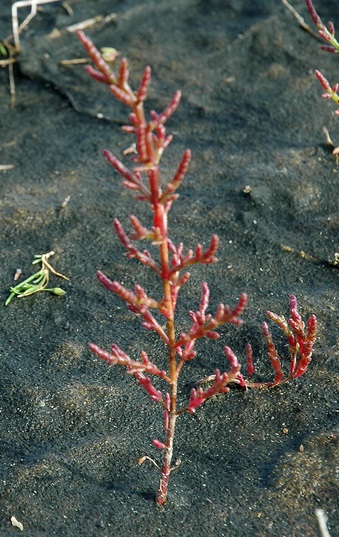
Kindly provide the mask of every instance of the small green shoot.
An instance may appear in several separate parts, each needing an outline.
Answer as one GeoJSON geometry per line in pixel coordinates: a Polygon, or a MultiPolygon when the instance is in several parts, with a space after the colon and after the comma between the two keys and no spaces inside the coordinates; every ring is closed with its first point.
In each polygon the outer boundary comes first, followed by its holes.
{"type": "Polygon", "coordinates": [[[7,57],[8,55],[7,49],[3,42],[0,42],[0,55],[5,56],[3,57],[7,57]]]}
{"type": "Polygon", "coordinates": [[[50,272],[59,277],[68,280],[69,278],[57,272],[50,264],[47,260],[55,253],[53,251],[40,255],[34,255],[35,259],[32,264],[36,264],[41,263],[41,269],[37,272],[25,280],[14,287],[10,288],[11,293],[5,303],[6,307],[14,297],[20,298],[29,296],[40,291],[45,291],[50,292],[59,296],[62,296],[67,293],[62,289],[58,287],[54,288],[48,288],[47,286],[49,282],[50,272]]]}

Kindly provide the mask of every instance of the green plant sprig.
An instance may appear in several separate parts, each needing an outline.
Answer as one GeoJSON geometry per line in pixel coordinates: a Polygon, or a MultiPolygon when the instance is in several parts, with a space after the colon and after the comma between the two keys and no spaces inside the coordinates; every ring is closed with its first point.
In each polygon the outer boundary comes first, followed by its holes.
{"type": "Polygon", "coordinates": [[[41,291],[50,292],[61,297],[67,293],[59,287],[53,288],[47,288],[51,272],[55,275],[69,281],[69,278],[58,272],[51,266],[48,260],[55,253],[52,251],[45,254],[39,255],[34,255],[35,259],[32,264],[36,264],[41,263],[41,269],[14,287],[10,287],[10,294],[5,303],[6,307],[14,297],[21,298],[26,297],[41,291]]]}

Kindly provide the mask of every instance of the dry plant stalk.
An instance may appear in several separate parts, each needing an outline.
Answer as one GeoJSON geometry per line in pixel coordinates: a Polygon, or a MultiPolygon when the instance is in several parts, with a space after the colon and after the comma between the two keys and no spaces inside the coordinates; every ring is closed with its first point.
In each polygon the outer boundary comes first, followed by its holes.
{"type": "MultiPolygon", "coordinates": [[[[135,139],[135,148],[132,160],[132,168],[128,168],[108,150],[104,150],[105,157],[123,179],[123,186],[133,192],[138,201],[146,203],[151,211],[152,223],[148,228],[134,215],[129,216],[133,232],[129,236],[118,220],[114,219],[114,228],[127,253],[127,257],[136,259],[155,274],[162,284],[162,298],[155,298],[147,294],[144,288],[136,283],[134,292],[98,271],[99,282],[126,302],[128,309],[142,319],[142,326],[146,329],[157,333],[166,348],[168,357],[168,370],[160,370],[145,352],[141,350],[141,360],[133,359],[114,343],[110,353],[91,342],[90,349],[109,364],[124,366],[129,374],[133,375],[154,401],[162,407],[164,416],[164,439],[153,439],[153,445],[163,453],[160,479],[155,500],[161,506],[167,499],[169,477],[172,469],[173,444],[177,417],[185,412],[192,413],[208,399],[215,395],[230,392],[229,384],[235,384],[244,389],[251,387],[256,388],[279,385],[305,373],[311,360],[312,350],[316,332],[316,317],[312,314],[306,325],[298,311],[296,298],[292,295],[290,299],[290,319],[267,312],[269,318],[279,326],[286,336],[289,348],[290,365],[289,372],[285,374],[277,351],[267,324],[263,323],[263,331],[267,346],[268,356],[275,372],[274,380],[264,383],[253,383],[240,374],[241,367],[233,351],[227,345],[224,350],[231,368],[223,373],[217,370],[208,378],[211,383],[209,388],[192,389],[187,403],[182,405],[177,400],[178,381],[182,367],[196,356],[195,342],[203,337],[219,339],[218,328],[225,324],[238,325],[242,323],[241,317],[247,302],[247,295],[243,292],[234,308],[220,304],[214,315],[207,313],[209,302],[209,286],[203,281],[200,304],[197,311],[190,311],[191,326],[189,330],[178,335],[175,313],[179,292],[190,278],[189,268],[194,265],[215,263],[219,240],[216,234],[211,237],[209,246],[205,249],[199,244],[193,249],[185,250],[183,244],[175,245],[168,235],[168,218],[172,204],[178,199],[177,191],[188,169],[191,153],[188,148],[184,153],[173,178],[165,186],[160,183],[160,161],[164,151],[172,141],[172,136],[166,134],[165,123],[177,108],[182,94],[178,90],[167,107],[160,113],[151,110],[149,120],[145,118],[144,104],[151,78],[151,67],[145,67],[138,90],[133,92],[129,84],[129,70],[126,58],[122,58],[116,74],[87,36],[80,30],[78,36],[95,66],[86,66],[87,73],[96,80],[108,85],[114,97],[131,109],[130,123],[122,128],[124,132],[133,135],[135,139]],[[148,250],[136,247],[135,241],[149,241],[158,248],[158,259],[154,258],[148,250]],[[159,390],[153,383],[152,378],[157,377],[164,382],[166,390],[159,390]]],[[[249,377],[254,374],[251,346],[247,344],[246,353],[249,377]]]]}
{"type": "Polygon", "coordinates": [[[14,46],[17,54],[20,52],[20,34],[22,31],[29,23],[36,14],[37,12],[37,6],[43,4],[52,3],[60,0],[19,0],[12,5],[12,28],[13,30],[14,46]],[[25,18],[23,22],[19,25],[18,18],[18,8],[30,7],[31,11],[29,15],[25,18]]]}
{"type": "Polygon", "coordinates": [[[20,34],[35,16],[37,12],[37,6],[41,4],[45,4],[59,1],[61,0],[19,0],[13,4],[11,9],[12,13],[12,28],[13,34],[0,41],[0,56],[3,55],[7,59],[0,60],[0,67],[8,67],[10,92],[10,108],[14,107],[16,96],[14,73],[14,64],[18,61],[16,57],[20,52],[21,48],[20,43],[20,34]],[[31,10],[22,23],[19,26],[18,11],[19,8],[24,8],[28,6],[31,10]]]}

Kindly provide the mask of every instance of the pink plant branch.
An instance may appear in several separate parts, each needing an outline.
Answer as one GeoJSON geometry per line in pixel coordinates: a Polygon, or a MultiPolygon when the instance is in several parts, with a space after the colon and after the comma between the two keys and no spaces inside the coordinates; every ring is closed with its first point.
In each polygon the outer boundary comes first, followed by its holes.
{"type": "Polygon", "coordinates": [[[135,233],[131,235],[130,234],[130,239],[135,240],[139,240],[148,239],[154,241],[155,237],[154,230],[150,231],[149,229],[145,228],[137,217],[133,215],[130,215],[130,220],[131,224],[134,229],[135,233]]]}
{"type": "Polygon", "coordinates": [[[166,312],[160,303],[154,299],[149,298],[143,288],[137,284],[135,285],[136,293],[134,293],[126,288],[117,281],[112,281],[106,276],[102,272],[98,271],[97,275],[100,282],[109,290],[117,295],[128,304],[128,309],[137,315],[140,314],[144,319],[142,326],[148,330],[155,331],[168,346],[169,341],[168,337],[164,330],[148,309],[152,308],[157,309],[166,316],[166,312]]]}
{"type": "MultiPolygon", "coordinates": [[[[289,358],[290,362],[288,375],[284,374],[281,359],[274,344],[271,332],[269,330],[267,323],[263,323],[262,327],[264,336],[266,343],[268,356],[275,373],[275,381],[258,384],[248,383],[248,387],[269,386],[267,387],[280,385],[292,379],[297,378],[304,374],[307,370],[312,358],[313,348],[315,342],[317,327],[317,321],[315,315],[311,315],[308,320],[306,326],[298,310],[297,300],[295,296],[291,294],[290,299],[290,317],[287,321],[284,316],[279,316],[274,313],[267,311],[266,313],[270,320],[277,324],[287,338],[289,358]]],[[[251,347],[248,345],[247,350],[248,372],[249,376],[253,376],[254,370],[251,347]]]]}
{"type": "MultiPolygon", "coordinates": [[[[298,310],[297,301],[296,296],[290,295],[290,317],[287,321],[284,316],[280,316],[267,310],[266,315],[282,330],[287,340],[288,345],[289,367],[289,372],[285,375],[282,363],[282,359],[280,358],[271,333],[266,322],[262,323],[263,334],[266,344],[267,354],[275,374],[274,380],[266,382],[253,382],[244,378],[240,373],[240,368],[237,358],[233,352],[229,347],[225,347],[225,353],[232,366],[232,374],[238,373],[228,382],[237,382],[241,387],[248,388],[261,388],[278,386],[303,375],[307,370],[312,359],[313,347],[316,338],[317,322],[315,315],[311,315],[308,320],[306,326],[298,310]]],[[[246,348],[247,371],[248,377],[252,377],[255,372],[252,349],[251,345],[247,343],[246,348]]],[[[216,375],[212,375],[202,380],[205,381],[214,381],[216,375]]]]}
{"type": "Polygon", "coordinates": [[[335,30],[334,25],[330,20],[327,28],[322,21],[315,8],[311,0],[305,0],[308,10],[314,23],[318,30],[319,35],[325,42],[331,44],[329,45],[321,46],[322,49],[328,52],[339,53],[339,43],[335,37],[335,30]]]}
{"type": "MultiPolygon", "coordinates": [[[[339,96],[338,91],[339,85],[337,82],[332,88],[329,82],[320,71],[316,70],[315,72],[316,76],[320,82],[326,93],[325,93],[321,96],[326,99],[332,99],[339,107],[339,96]]],[[[338,115],[339,115],[339,109],[334,112],[338,115]]]]}
{"type": "Polygon", "coordinates": [[[215,371],[213,383],[210,388],[205,391],[201,388],[197,389],[199,390],[192,389],[188,404],[185,410],[190,413],[195,413],[196,409],[204,403],[208,399],[217,394],[224,394],[228,393],[230,389],[228,386],[232,379],[232,377],[225,372],[221,374],[218,369],[215,371]]]}
{"type": "Polygon", "coordinates": [[[150,308],[159,309],[160,307],[159,302],[154,299],[149,298],[144,290],[141,286],[137,284],[135,285],[136,293],[134,293],[123,286],[123,285],[116,281],[112,282],[109,278],[99,271],[98,276],[99,281],[104,284],[106,288],[116,294],[133,308],[137,309],[139,313],[150,308]]]}
{"type": "Polygon", "coordinates": [[[134,375],[137,373],[146,373],[157,376],[169,383],[171,381],[165,371],[158,369],[149,359],[146,353],[142,350],[141,355],[142,360],[141,362],[131,359],[124,351],[114,344],[112,346],[112,352],[110,353],[102,349],[98,346],[90,342],[89,346],[92,351],[99,357],[104,360],[110,365],[114,365],[118,364],[127,368],[129,373],[134,375]]]}
{"type": "MultiPolygon", "coordinates": [[[[123,228],[118,219],[114,219],[113,224],[117,234],[121,242],[124,246],[128,252],[126,255],[129,258],[135,258],[139,260],[143,264],[147,266],[153,270],[158,274],[160,273],[160,268],[156,261],[155,262],[150,253],[146,249],[142,252],[134,246],[125,232],[123,228]]],[[[154,231],[154,238],[156,235],[154,231]]],[[[134,223],[137,222],[133,219],[134,223]]]]}
{"type": "Polygon", "coordinates": [[[155,127],[161,124],[164,124],[175,111],[177,108],[180,102],[181,98],[181,91],[177,90],[174,95],[171,101],[170,102],[160,114],[156,113],[155,111],[151,111],[152,123],[155,127]]]}
{"type": "Polygon", "coordinates": [[[199,311],[195,312],[190,311],[190,315],[192,322],[192,326],[189,332],[186,333],[182,333],[179,339],[176,343],[176,348],[189,344],[190,345],[192,341],[205,336],[211,339],[218,339],[220,336],[215,330],[219,327],[227,323],[239,325],[243,322],[240,318],[247,304],[247,295],[243,292],[236,307],[232,310],[227,306],[220,304],[214,317],[210,314],[206,315],[206,311],[209,301],[209,289],[207,284],[205,281],[202,285],[202,294],[199,311]]]}
{"type": "Polygon", "coordinates": [[[138,382],[147,392],[150,396],[153,401],[156,402],[163,402],[163,396],[162,392],[161,392],[155,388],[151,381],[149,377],[146,376],[142,373],[135,371],[132,372],[136,378],[138,382]]]}
{"type": "Polygon", "coordinates": [[[178,168],[176,173],[172,180],[168,183],[161,197],[162,203],[169,201],[174,201],[179,196],[173,193],[178,189],[182,182],[188,170],[189,165],[191,158],[191,152],[188,148],[184,154],[178,168]]]}
{"type": "Polygon", "coordinates": [[[212,384],[205,392],[201,387],[198,390],[192,389],[189,401],[187,407],[182,410],[191,413],[195,413],[196,409],[204,403],[208,399],[217,394],[225,394],[230,391],[229,384],[233,383],[237,384],[241,387],[246,389],[247,385],[244,378],[240,372],[241,366],[238,361],[236,356],[230,347],[225,346],[224,350],[227,358],[228,358],[231,365],[231,371],[222,373],[217,369],[213,375],[206,380],[213,380],[212,384]]]}
{"type": "Polygon", "coordinates": [[[183,269],[196,264],[211,264],[217,262],[217,258],[215,256],[219,243],[219,239],[217,235],[213,235],[210,242],[210,245],[206,251],[203,251],[203,248],[201,244],[197,244],[195,251],[190,248],[184,256],[183,251],[183,243],[180,243],[177,248],[169,239],[168,242],[168,247],[172,255],[171,265],[173,267],[169,274],[170,277],[183,269]]]}
{"type": "MultiPolygon", "coordinates": [[[[128,84],[129,72],[127,59],[122,57],[118,76],[113,72],[108,64],[103,59],[99,51],[88,37],[81,30],[76,33],[97,69],[87,65],[86,69],[90,76],[101,82],[108,84],[113,95],[125,105],[132,108],[132,112],[130,116],[131,126],[125,126],[124,130],[135,134],[136,139],[137,159],[142,171],[146,171],[159,163],[164,150],[170,142],[173,137],[167,137],[163,126],[179,105],[181,97],[181,92],[177,91],[168,105],[161,113],[151,112],[151,120],[147,123],[144,112],[143,104],[147,97],[147,92],[151,77],[151,70],[149,66],[145,68],[138,90],[134,92],[128,84]]],[[[139,186],[134,174],[125,168],[115,156],[106,151],[105,155],[118,172],[126,179],[128,188],[139,186]]],[[[141,198],[148,197],[141,193],[141,198]]],[[[152,202],[156,201],[153,195],[152,202]]]]}
{"type": "Polygon", "coordinates": [[[107,160],[124,179],[123,185],[127,188],[134,191],[138,193],[136,197],[142,201],[150,201],[151,194],[149,189],[144,184],[141,176],[139,172],[134,171],[130,171],[127,167],[122,164],[120,160],[116,157],[108,150],[104,150],[103,153],[107,160]]]}
{"type": "Polygon", "coordinates": [[[143,350],[141,353],[142,362],[140,362],[132,359],[116,345],[112,345],[112,353],[109,353],[93,343],[88,346],[98,357],[104,360],[110,365],[114,365],[118,364],[126,367],[129,374],[134,375],[138,382],[147,392],[153,401],[161,403],[167,412],[166,402],[164,402],[162,392],[156,389],[152,383],[151,379],[144,374],[145,372],[152,375],[160,377],[168,383],[170,383],[170,379],[164,370],[159,370],[149,359],[147,355],[143,350]]]}
{"type": "MultiPolygon", "coordinates": [[[[321,45],[321,49],[327,52],[334,53],[339,53],[339,43],[335,36],[335,28],[333,23],[330,20],[327,27],[325,26],[317,12],[311,0],[305,0],[309,12],[314,23],[318,30],[319,35],[326,43],[326,45],[321,45]]],[[[325,94],[322,95],[323,98],[332,99],[339,107],[339,97],[338,90],[339,84],[337,83],[332,87],[330,83],[320,71],[316,69],[315,73],[320,83],[325,90],[325,94]]],[[[339,114],[339,110],[336,110],[336,114],[339,114]]]]}
{"type": "Polygon", "coordinates": [[[272,366],[275,372],[275,378],[273,384],[279,384],[283,378],[284,374],[281,366],[281,362],[270,332],[267,323],[263,321],[262,326],[263,333],[266,343],[267,349],[267,353],[272,366]]]}
{"type": "Polygon", "coordinates": [[[253,354],[251,345],[248,343],[246,346],[246,356],[247,368],[247,372],[249,377],[253,376],[255,369],[253,359],[253,354]]]}

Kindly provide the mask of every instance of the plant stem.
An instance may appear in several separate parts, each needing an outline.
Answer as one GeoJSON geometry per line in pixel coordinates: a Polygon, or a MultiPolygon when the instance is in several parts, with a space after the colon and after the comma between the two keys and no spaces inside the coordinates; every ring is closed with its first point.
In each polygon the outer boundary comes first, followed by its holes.
{"type": "Polygon", "coordinates": [[[162,505],[166,503],[167,499],[168,483],[171,470],[171,464],[173,453],[173,445],[177,415],[176,407],[177,403],[177,379],[176,356],[176,352],[174,346],[175,341],[174,320],[174,313],[173,313],[167,324],[168,328],[168,336],[170,341],[169,352],[169,360],[171,384],[170,387],[170,408],[165,451],[161,471],[161,476],[155,500],[158,505],[162,505]]]}
{"type": "Polygon", "coordinates": [[[154,182],[150,181],[151,192],[153,196],[157,195],[158,199],[154,209],[154,226],[159,228],[163,240],[160,246],[160,252],[161,274],[163,285],[163,292],[164,302],[167,320],[167,328],[169,356],[170,392],[170,406],[166,442],[164,450],[164,456],[161,471],[161,476],[155,500],[158,505],[163,505],[167,500],[168,483],[171,470],[171,464],[173,453],[173,444],[177,414],[176,410],[177,400],[177,373],[176,360],[175,337],[174,307],[172,297],[171,286],[174,285],[169,278],[170,267],[169,262],[168,239],[167,218],[167,211],[163,204],[159,200],[159,174],[157,168],[156,173],[149,174],[154,182]]]}
{"type": "Polygon", "coordinates": [[[177,383],[176,381],[171,384],[171,408],[169,418],[169,422],[168,426],[165,452],[162,466],[161,471],[161,475],[159,484],[155,500],[158,505],[162,505],[166,503],[167,499],[167,494],[169,477],[171,470],[171,464],[173,452],[173,444],[175,429],[175,425],[177,417],[176,409],[177,389],[177,383]]]}

